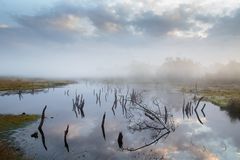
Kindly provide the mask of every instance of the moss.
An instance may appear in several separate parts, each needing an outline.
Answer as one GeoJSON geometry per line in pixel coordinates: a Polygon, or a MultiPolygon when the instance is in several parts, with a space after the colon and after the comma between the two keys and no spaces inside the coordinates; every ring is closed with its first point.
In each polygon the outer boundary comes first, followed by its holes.
{"type": "MultiPolygon", "coordinates": [[[[21,115],[0,115],[0,133],[9,136],[10,134],[9,130],[10,131],[18,128],[23,127],[29,123],[35,121],[41,117],[38,115],[27,115],[23,114],[21,115]]],[[[29,158],[24,157],[24,155],[17,149],[9,144],[9,142],[5,142],[4,140],[0,140],[0,155],[1,159],[10,160],[14,159],[15,160],[26,160],[29,158]]]]}

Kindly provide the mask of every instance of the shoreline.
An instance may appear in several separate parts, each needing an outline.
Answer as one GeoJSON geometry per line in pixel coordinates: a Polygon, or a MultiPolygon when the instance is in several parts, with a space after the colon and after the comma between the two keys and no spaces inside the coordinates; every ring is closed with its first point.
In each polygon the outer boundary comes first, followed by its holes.
{"type": "Polygon", "coordinates": [[[226,111],[233,120],[238,119],[240,120],[240,85],[209,85],[207,86],[202,86],[194,89],[189,87],[182,87],[181,91],[187,93],[194,94],[198,96],[204,97],[204,100],[209,102],[219,107],[221,110],[226,111]]]}
{"type": "Polygon", "coordinates": [[[4,159],[11,159],[24,160],[28,160],[29,158],[25,156],[17,146],[13,143],[9,137],[12,133],[13,131],[26,126],[36,121],[40,118],[40,115],[30,114],[24,114],[14,115],[10,114],[4,115],[5,114],[0,114],[0,148],[1,152],[0,153],[0,157],[4,159]],[[9,141],[10,139],[10,143],[9,141]]]}
{"type": "MultiPolygon", "coordinates": [[[[40,115],[22,113],[22,114],[17,115],[9,114],[0,114],[0,152],[0,157],[4,159],[30,160],[29,159],[29,158],[25,156],[17,146],[13,143],[9,137],[12,133],[12,131],[22,128],[36,121],[40,118],[40,115]]],[[[51,88],[60,87],[71,84],[76,83],[76,81],[66,80],[59,80],[33,79],[11,78],[4,78],[0,77],[0,96],[10,95],[15,94],[19,94],[20,97],[22,95],[20,94],[25,94],[29,93],[34,94],[34,93],[43,91],[46,89],[51,88]]]]}
{"type": "Polygon", "coordinates": [[[42,89],[52,88],[64,86],[70,84],[76,83],[76,81],[68,80],[59,80],[35,79],[30,79],[12,78],[0,78],[0,91],[3,92],[23,91],[30,91],[42,89]]]}

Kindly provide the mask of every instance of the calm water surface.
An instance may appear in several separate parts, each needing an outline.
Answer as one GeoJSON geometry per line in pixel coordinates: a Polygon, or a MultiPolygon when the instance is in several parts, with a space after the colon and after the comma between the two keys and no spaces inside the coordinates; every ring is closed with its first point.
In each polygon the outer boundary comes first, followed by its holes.
{"type": "MultiPolygon", "coordinates": [[[[40,120],[31,124],[24,128],[16,130],[11,136],[11,140],[27,155],[36,159],[55,159],[59,160],[66,159],[106,159],[113,160],[117,159],[121,160],[126,159],[186,159],[213,160],[217,159],[228,160],[236,160],[240,159],[240,121],[232,119],[225,111],[221,111],[218,107],[210,103],[204,102],[200,102],[199,106],[196,111],[190,109],[190,113],[186,114],[185,109],[183,114],[183,99],[185,99],[185,104],[191,100],[191,96],[184,95],[172,89],[158,85],[141,85],[133,84],[123,85],[80,82],[81,83],[66,86],[62,88],[49,89],[35,94],[24,94],[20,101],[18,95],[0,96],[0,107],[1,113],[19,114],[23,112],[30,114],[41,114],[45,105],[47,105],[45,121],[42,128],[44,135],[46,145],[46,149],[44,148],[41,136],[38,132],[38,139],[31,138],[31,134],[38,131],[38,127],[40,120]],[[126,110],[120,105],[119,100],[128,93],[128,100],[133,90],[141,95],[141,104],[161,118],[163,125],[154,121],[155,117],[151,116],[139,106],[128,101],[126,105],[126,110]],[[82,94],[85,101],[83,110],[84,116],[73,111],[73,100],[77,94],[82,94]],[[69,153],[64,142],[64,133],[68,124],[69,130],[67,137],[67,143],[69,147],[69,153]],[[124,137],[122,139],[123,147],[119,149],[118,138],[120,131],[124,137]],[[105,137],[101,126],[104,113],[105,113],[105,121],[104,125],[105,137]],[[113,107],[115,92],[117,93],[117,106],[113,107]],[[100,98],[101,102],[96,103],[97,95],[101,92],[100,98]],[[153,100],[159,104],[160,110],[154,105],[153,100]],[[206,105],[202,114],[201,110],[204,104],[206,105]],[[164,125],[167,129],[161,129],[164,125]],[[166,120],[164,115],[168,115],[166,120]]],[[[191,106],[195,107],[196,103],[191,106]]]]}

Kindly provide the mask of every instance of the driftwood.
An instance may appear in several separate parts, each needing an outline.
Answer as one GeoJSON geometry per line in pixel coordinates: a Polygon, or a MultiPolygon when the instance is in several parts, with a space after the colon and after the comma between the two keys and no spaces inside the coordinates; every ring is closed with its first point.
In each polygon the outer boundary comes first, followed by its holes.
{"type": "Polygon", "coordinates": [[[73,110],[76,116],[77,118],[78,116],[78,112],[77,114],[76,106],[74,100],[75,99],[72,99],[73,105],[73,110]]]}
{"type": "MultiPolygon", "coordinates": [[[[129,100],[132,105],[133,106],[129,108],[129,112],[130,118],[135,116],[134,115],[134,114],[130,112],[133,110],[138,111],[140,117],[145,116],[147,117],[145,118],[136,120],[136,124],[127,127],[133,131],[134,131],[151,130],[152,130],[155,135],[153,136],[153,140],[139,147],[131,148],[120,146],[119,147],[127,151],[136,151],[140,149],[144,148],[158,142],[161,139],[168,136],[170,132],[175,130],[174,123],[171,119],[171,115],[169,118],[169,114],[165,105],[164,108],[164,114],[161,113],[161,111],[159,103],[155,100],[153,100],[153,104],[158,107],[157,110],[150,109],[148,105],[143,104],[141,98],[141,95],[136,93],[137,92],[133,91],[129,100]]],[[[122,139],[121,136],[119,135],[120,136],[120,140],[122,139]]]]}
{"type": "Polygon", "coordinates": [[[118,103],[117,94],[117,90],[115,88],[114,95],[114,100],[112,108],[115,108],[116,110],[117,106],[117,101],[118,103]]]}
{"type": "Polygon", "coordinates": [[[201,99],[202,101],[204,97],[201,97],[198,101],[196,106],[195,109],[196,111],[198,107],[200,102],[201,102],[201,99]]]}
{"type": "Polygon", "coordinates": [[[161,139],[164,137],[169,135],[170,131],[168,131],[166,132],[157,138],[153,141],[142,146],[137,148],[122,148],[125,150],[130,151],[133,152],[131,151],[136,151],[144,148],[156,143],[161,139]]]}
{"type": "Polygon", "coordinates": [[[81,96],[76,94],[75,99],[76,100],[72,99],[73,105],[73,111],[74,111],[77,118],[78,118],[78,114],[81,114],[81,117],[84,118],[85,116],[83,109],[85,104],[85,98],[84,100],[82,93],[81,96]]]}
{"type": "Polygon", "coordinates": [[[166,106],[164,106],[165,112],[165,116],[164,121],[165,119],[165,124],[166,124],[168,119],[168,115],[166,106]]]}
{"type": "Polygon", "coordinates": [[[161,113],[160,104],[158,100],[157,101],[157,97],[156,96],[153,100],[153,104],[158,107],[158,111],[160,115],[161,113]]]}
{"type": "Polygon", "coordinates": [[[44,123],[45,115],[45,111],[47,107],[47,105],[46,105],[43,110],[42,112],[40,124],[39,123],[38,129],[41,135],[42,142],[45,149],[46,151],[47,149],[45,142],[45,138],[44,133],[42,129],[42,127],[44,123]]]}
{"type": "Polygon", "coordinates": [[[103,91],[99,90],[99,93],[96,93],[96,104],[100,104],[98,105],[101,106],[101,92],[103,91]]]}
{"type": "Polygon", "coordinates": [[[114,106],[113,108],[112,106],[112,110],[114,117],[115,115],[114,106]]]}
{"type": "Polygon", "coordinates": [[[119,148],[123,149],[123,136],[121,131],[118,136],[118,140],[117,138],[119,148]]]}
{"type": "Polygon", "coordinates": [[[64,143],[67,150],[69,153],[69,146],[67,142],[67,136],[69,129],[69,125],[67,125],[67,127],[65,131],[64,132],[64,143]]]}
{"type": "Polygon", "coordinates": [[[105,112],[102,119],[102,122],[101,126],[104,140],[106,140],[105,131],[104,125],[105,123],[106,112],[105,112]]]}
{"type": "Polygon", "coordinates": [[[185,111],[184,113],[185,109],[185,98],[183,101],[182,111],[183,115],[183,120],[185,117],[185,111]]]}
{"type": "Polygon", "coordinates": [[[31,135],[32,138],[36,138],[37,140],[38,136],[38,132],[35,132],[32,134],[31,135]]]}

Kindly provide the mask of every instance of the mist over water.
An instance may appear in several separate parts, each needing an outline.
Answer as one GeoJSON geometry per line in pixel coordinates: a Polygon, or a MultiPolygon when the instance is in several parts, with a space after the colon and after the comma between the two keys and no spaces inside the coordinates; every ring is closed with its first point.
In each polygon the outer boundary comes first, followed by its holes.
{"type": "Polygon", "coordinates": [[[23,64],[18,68],[13,70],[20,70],[17,72],[15,71],[11,72],[7,71],[13,69],[12,66],[7,67],[7,69],[2,74],[2,76],[11,76],[43,78],[56,78],[79,79],[111,79],[113,80],[122,79],[141,82],[189,82],[205,81],[232,82],[240,82],[240,62],[236,61],[228,61],[225,63],[214,63],[210,65],[204,65],[200,62],[194,61],[190,59],[182,58],[167,58],[158,64],[149,63],[140,61],[130,61],[121,63],[122,59],[120,59],[115,63],[108,57],[100,59],[95,59],[90,56],[86,59],[82,60],[75,59],[70,65],[66,57],[66,65],[58,60],[60,59],[45,59],[47,60],[36,64],[35,62],[30,60],[23,64]],[[91,64],[87,61],[91,59],[91,64]],[[52,63],[51,67],[48,63],[52,63]]]}
{"type": "Polygon", "coordinates": [[[21,128],[12,129],[0,133],[0,160],[3,149],[11,147],[32,159],[57,159],[61,160],[72,159],[83,159],[136,160],[171,159],[190,160],[194,159],[213,160],[236,160],[240,158],[240,108],[240,44],[240,0],[184,0],[180,1],[172,0],[102,0],[98,1],[86,0],[46,0],[36,1],[24,0],[18,1],[0,0],[0,121],[7,113],[14,117],[35,114],[41,115],[40,119],[21,128]],[[3,141],[9,142],[10,146],[1,145],[3,141]]]}

